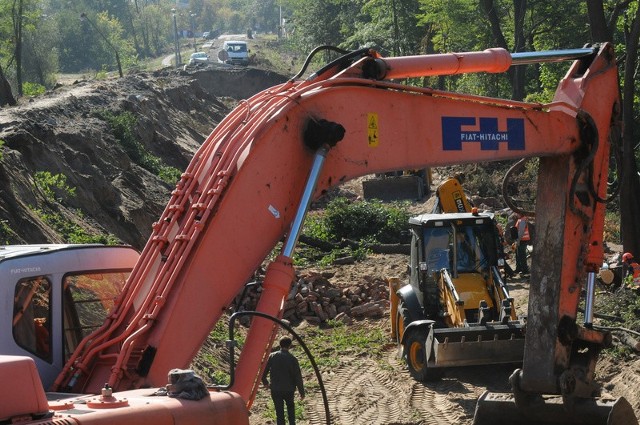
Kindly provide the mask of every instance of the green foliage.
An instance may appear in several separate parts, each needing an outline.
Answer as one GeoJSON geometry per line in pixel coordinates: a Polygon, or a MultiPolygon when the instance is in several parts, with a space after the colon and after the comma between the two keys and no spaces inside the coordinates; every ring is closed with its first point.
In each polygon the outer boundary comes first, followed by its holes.
{"type": "MultiPolygon", "coordinates": [[[[68,243],[98,243],[110,245],[119,244],[120,240],[112,234],[101,234],[91,233],[74,221],[66,217],[61,213],[40,208],[30,207],[40,219],[55,231],[68,243]]],[[[61,201],[66,198],[71,198],[75,196],[77,188],[67,185],[67,177],[63,174],[53,174],[48,171],[39,171],[34,174],[34,185],[44,196],[51,204],[61,201]]],[[[78,218],[82,219],[84,215],[79,211],[74,212],[78,218]]]]}
{"type": "Polygon", "coordinates": [[[101,70],[96,72],[95,77],[96,80],[106,80],[108,76],[108,72],[104,69],[101,70]]]}
{"type": "Polygon", "coordinates": [[[0,139],[0,161],[2,161],[3,160],[4,150],[5,141],[2,139],[0,139]]]}
{"type": "Polygon", "coordinates": [[[17,239],[17,235],[11,228],[7,220],[0,220],[0,244],[8,244],[17,239]]]}
{"type": "Polygon", "coordinates": [[[397,203],[385,204],[377,200],[372,200],[352,202],[345,198],[341,197],[333,200],[327,205],[324,219],[328,234],[338,240],[344,239],[355,240],[373,240],[383,243],[396,243],[401,242],[406,231],[409,214],[402,205],[397,203]]]}
{"type": "MultiPolygon", "coordinates": [[[[597,324],[600,326],[629,329],[636,332],[640,332],[640,297],[637,290],[626,289],[625,285],[629,283],[625,281],[620,288],[612,292],[599,291],[596,300],[596,311],[602,314],[621,318],[623,322],[604,319],[599,320],[597,324]]],[[[627,359],[633,355],[631,349],[625,345],[620,344],[616,344],[604,351],[609,355],[618,359],[627,359]]]]}
{"type": "Polygon", "coordinates": [[[114,235],[92,234],[76,223],[70,220],[65,218],[62,214],[54,212],[48,212],[42,209],[33,209],[39,218],[57,232],[63,238],[66,243],[76,243],[80,244],[97,243],[112,245],[121,243],[114,235]]]}
{"type": "Polygon", "coordinates": [[[27,82],[23,83],[23,94],[26,96],[36,96],[44,94],[46,90],[45,86],[42,85],[37,83],[36,83],[27,82]]]}
{"type": "Polygon", "coordinates": [[[39,171],[34,174],[34,183],[36,187],[40,189],[47,199],[52,202],[58,201],[62,198],[57,198],[56,195],[60,196],[71,197],[75,196],[76,188],[74,187],[70,187],[67,183],[67,177],[63,174],[52,174],[48,171],[39,171]]]}
{"type": "Polygon", "coordinates": [[[123,148],[132,161],[148,171],[156,175],[169,184],[173,184],[180,178],[181,172],[175,168],[164,164],[161,159],[148,152],[138,140],[135,134],[135,127],[137,123],[137,119],[131,112],[125,111],[118,114],[108,111],[101,112],[101,118],[108,122],[116,139],[123,148]]]}
{"type": "Polygon", "coordinates": [[[408,236],[407,228],[409,215],[406,205],[401,203],[384,204],[379,200],[351,202],[343,196],[332,200],[322,212],[313,213],[308,216],[303,229],[303,234],[311,238],[336,244],[337,248],[325,253],[317,248],[306,248],[302,246],[297,250],[294,260],[295,264],[299,266],[315,263],[322,266],[332,265],[337,259],[350,257],[357,261],[364,259],[370,254],[369,244],[378,243],[406,243],[408,236]],[[340,243],[344,241],[349,243],[340,243]]]}

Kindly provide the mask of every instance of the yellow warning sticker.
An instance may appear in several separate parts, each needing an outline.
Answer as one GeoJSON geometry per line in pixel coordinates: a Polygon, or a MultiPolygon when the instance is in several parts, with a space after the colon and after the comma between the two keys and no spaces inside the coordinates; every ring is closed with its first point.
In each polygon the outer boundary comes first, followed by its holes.
{"type": "Polygon", "coordinates": [[[369,147],[377,147],[379,144],[378,116],[377,113],[368,113],[368,143],[369,147]]]}

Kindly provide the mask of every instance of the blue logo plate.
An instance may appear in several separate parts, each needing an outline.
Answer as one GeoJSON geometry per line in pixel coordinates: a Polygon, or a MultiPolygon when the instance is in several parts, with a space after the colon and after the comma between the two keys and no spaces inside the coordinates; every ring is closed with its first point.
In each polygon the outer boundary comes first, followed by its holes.
{"type": "Polygon", "coordinates": [[[520,118],[507,118],[506,123],[506,131],[498,131],[498,119],[486,117],[482,118],[468,117],[442,117],[442,126],[443,150],[447,151],[456,150],[462,150],[462,143],[480,143],[480,150],[499,150],[500,143],[505,143],[508,150],[525,150],[524,125],[524,119],[520,118]],[[479,120],[479,130],[475,131],[468,131],[462,130],[462,126],[476,126],[479,120]]]}

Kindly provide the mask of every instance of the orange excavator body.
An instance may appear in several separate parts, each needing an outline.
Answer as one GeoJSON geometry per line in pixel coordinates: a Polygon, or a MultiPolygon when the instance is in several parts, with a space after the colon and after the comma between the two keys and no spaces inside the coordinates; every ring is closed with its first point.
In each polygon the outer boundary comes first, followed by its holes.
{"type": "Polygon", "coordinates": [[[262,92],[243,102],[220,123],[199,149],[176,187],[116,305],[102,327],[81,342],[56,381],[53,390],[100,395],[107,384],[116,400],[140,396],[151,405],[164,405],[160,408],[134,406],[134,402],[111,409],[94,408],[90,415],[71,409],[57,411],[78,423],[141,423],[135,409],[148,409],[154,413],[144,419],[150,423],[166,407],[177,423],[193,423],[187,413],[194,402],[209,405],[200,413],[213,423],[246,423],[246,409],[253,401],[275,332],[273,322],[254,317],[228,393],[211,392],[205,401],[179,403],[149,396],[154,390],[127,390],[165,386],[170,369],[187,367],[217,321],[271,250],[286,236],[284,251],[269,265],[256,311],[279,317],[294,276],[290,252],[297,239],[296,227],[303,218],[309,202],[335,186],[359,176],[395,170],[542,156],[538,203],[546,212],[537,212],[538,243],[549,244],[541,263],[532,267],[532,288],[537,288],[530,298],[524,367],[520,382],[523,391],[589,397],[583,389],[592,385],[595,360],[574,365],[572,355],[576,341],[587,340],[596,347],[606,340],[602,334],[575,324],[582,279],[602,263],[603,204],[580,188],[591,187],[601,198],[605,197],[609,152],[609,135],[618,124],[619,105],[617,72],[612,46],[606,44],[596,49],[580,49],[568,57],[577,58],[550,104],[535,104],[446,92],[394,83],[391,79],[473,72],[505,72],[514,61],[514,56],[499,48],[478,52],[383,59],[373,51],[331,65],[304,81],[290,81],[262,92]],[[214,411],[224,398],[232,405],[236,421],[216,420],[214,411]],[[567,391],[560,385],[562,372],[570,370],[580,383],[567,391]],[[559,328],[572,332],[560,335],[559,328]]]}

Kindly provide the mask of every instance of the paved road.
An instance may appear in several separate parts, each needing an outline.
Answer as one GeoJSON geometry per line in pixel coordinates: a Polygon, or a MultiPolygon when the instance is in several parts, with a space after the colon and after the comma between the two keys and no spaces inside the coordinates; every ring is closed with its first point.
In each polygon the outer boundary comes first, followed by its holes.
{"type": "MultiPolygon", "coordinates": [[[[225,34],[218,37],[218,39],[208,41],[201,45],[198,50],[208,52],[214,62],[217,60],[217,49],[219,49],[222,44],[224,40],[232,39],[237,40],[241,40],[246,38],[246,35],[238,34],[225,34]]],[[[162,67],[170,67],[174,65],[175,61],[175,53],[166,56],[162,61],[162,67]]],[[[183,63],[188,61],[188,55],[186,47],[181,53],[183,63]]]]}

